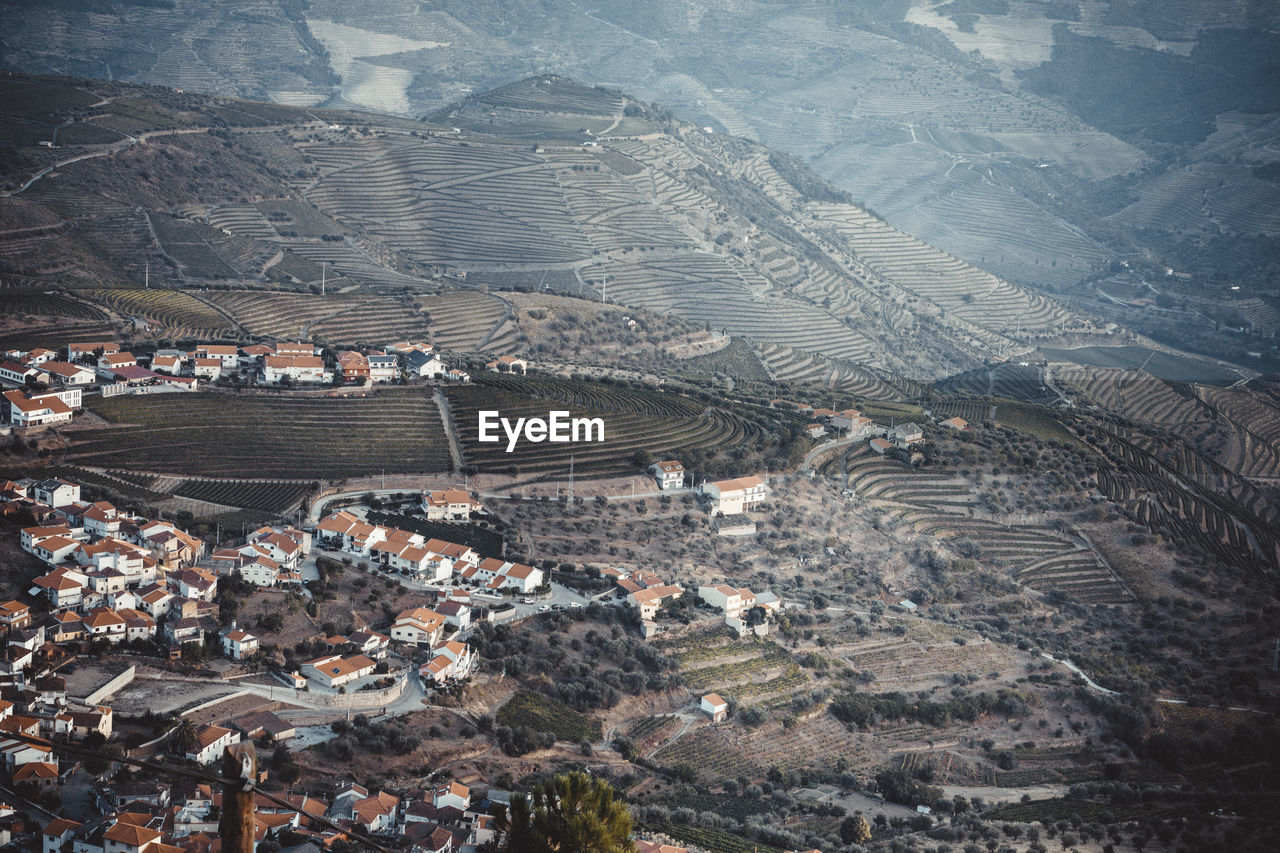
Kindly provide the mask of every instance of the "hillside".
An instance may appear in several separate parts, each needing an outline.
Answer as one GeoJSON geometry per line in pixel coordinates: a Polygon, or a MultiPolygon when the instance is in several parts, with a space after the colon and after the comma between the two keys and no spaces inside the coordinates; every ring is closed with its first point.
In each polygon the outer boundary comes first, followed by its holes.
{"type": "MultiPolygon", "coordinates": [[[[445,305],[405,297],[461,288],[521,288],[607,301],[757,342],[921,379],[935,378],[1026,347],[1036,338],[1101,331],[1097,322],[909,237],[847,200],[797,163],[751,142],[707,133],[619,94],[555,78],[532,78],[464,101],[425,124],[383,116],[300,109],[89,81],[73,83],[10,77],[3,82],[0,115],[57,133],[56,148],[16,139],[7,196],[0,200],[0,228],[9,234],[0,268],[16,286],[77,288],[127,317],[149,319],[169,336],[297,335],[335,342],[368,341],[371,328],[393,336],[422,335],[429,319],[450,343],[445,305]],[[150,294],[144,288],[188,288],[186,296],[150,294]],[[267,289],[301,294],[294,298],[249,292],[267,289]],[[595,123],[602,135],[585,135],[580,126],[595,123]]],[[[490,313],[465,346],[498,349],[519,343],[499,322],[510,310],[490,299],[490,313]]]]}
{"type": "MultiPolygon", "coordinates": [[[[1052,295],[1177,346],[1249,360],[1258,351],[1274,365],[1270,339],[1275,314],[1276,160],[1275,9],[1264,4],[1156,3],[1125,0],[946,2],[939,0],[835,1],[782,6],[752,0],[594,3],[587,12],[561,0],[539,3],[372,0],[357,7],[331,0],[110,3],[24,3],[12,3],[0,62],[9,69],[106,77],[293,104],[353,107],[419,117],[530,75],[563,75],[656,102],[697,126],[754,140],[809,162],[820,175],[896,228],[1005,279],[1052,295]],[[1164,295],[1161,312],[1133,310],[1119,289],[1148,284],[1164,295]],[[1189,273],[1195,281],[1157,281],[1166,267],[1189,273]]],[[[615,119],[608,97],[560,107],[543,132],[604,131],[615,119]]],[[[458,118],[469,129],[508,131],[512,104],[498,97],[487,111],[458,118]]],[[[628,134],[636,123],[625,119],[611,130],[628,134]]]]}

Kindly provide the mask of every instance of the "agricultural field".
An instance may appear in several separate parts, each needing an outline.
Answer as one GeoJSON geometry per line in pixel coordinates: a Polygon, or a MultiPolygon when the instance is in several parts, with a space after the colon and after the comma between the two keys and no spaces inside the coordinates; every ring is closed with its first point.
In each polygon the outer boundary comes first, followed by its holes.
{"type": "Polygon", "coordinates": [[[428,336],[428,319],[410,305],[385,297],[349,294],[320,295],[253,291],[220,291],[207,294],[208,301],[227,313],[251,335],[280,339],[317,340],[335,345],[363,343],[383,346],[402,339],[421,340],[428,336]]]}
{"type": "Polygon", "coordinates": [[[379,471],[413,473],[445,471],[452,469],[447,442],[436,405],[422,389],[388,389],[363,398],[197,393],[116,397],[88,402],[88,409],[111,423],[103,429],[75,432],[67,455],[70,461],[109,468],[210,477],[269,477],[335,480],[379,471]]]}
{"type": "Polygon", "coordinates": [[[227,317],[198,297],[183,291],[162,289],[146,290],[111,289],[83,291],[85,294],[101,302],[126,318],[144,318],[159,328],[159,335],[170,338],[217,339],[235,337],[235,327],[227,317]]]}
{"type": "Polygon", "coordinates": [[[67,296],[54,293],[44,293],[30,290],[5,288],[0,290],[0,317],[13,316],[49,317],[72,322],[78,321],[100,323],[107,319],[107,315],[98,308],[67,296]]]}
{"type": "Polygon", "coordinates": [[[514,727],[525,726],[536,732],[552,732],[557,740],[575,743],[584,741],[597,742],[603,737],[602,725],[599,720],[579,713],[552,699],[524,690],[518,692],[496,713],[495,720],[498,725],[514,727]]]}
{"type": "Polygon", "coordinates": [[[658,455],[693,449],[728,450],[756,438],[761,428],[739,413],[711,407],[673,393],[625,389],[600,383],[524,379],[513,376],[478,374],[473,384],[450,386],[445,391],[459,433],[466,462],[483,471],[498,472],[514,468],[523,474],[564,476],[572,454],[576,473],[587,478],[627,473],[634,469],[631,458],[640,449],[658,455]],[[497,408],[505,418],[546,417],[550,409],[561,407],[573,417],[603,418],[605,442],[552,445],[521,441],[512,453],[507,453],[505,443],[483,444],[478,441],[479,410],[497,408]]]}
{"type": "Polygon", "coordinates": [[[503,351],[493,347],[494,339],[507,315],[507,308],[498,297],[476,292],[458,291],[433,296],[419,297],[414,303],[430,317],[431,341],[441,349],[454,351],[481,350],[503,351]]]}
{"type": "Polygon", "coordinates": [[[786,650],[770,641],[731,641],[717,637],[689,647],[667,649],[667,654],[677,662],[685,685],[696,694],[714,692],[739,701],[745,706],[777,700],[785,701],[788,695],[808,685],[810,679],[786,650]]]}
{"type": "Polygon", "coordinates": [[[663,766],[670,768],[684,766],[691,768],[701,777],[713,780],[728,778],[760,778],[764,773],[764,769],[734,749],[724,734],[716,728],[706,727],[691,731],[655,753],[653,760],[663,766]]]}
{"type": "Polygon", "coordinates": [[[278,514],[286,514],[297,506],[310,494],[318,489],[320,484],[280,481],[184,479],[172,488],[171,493],[179,496],[227,506],[232,506],[278,514]]]}

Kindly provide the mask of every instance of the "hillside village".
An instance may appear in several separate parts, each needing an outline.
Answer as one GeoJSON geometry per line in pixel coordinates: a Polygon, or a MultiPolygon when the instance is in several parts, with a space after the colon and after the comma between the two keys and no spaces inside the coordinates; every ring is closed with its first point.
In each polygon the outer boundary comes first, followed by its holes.
{"type": "MultiPolygon", "coordinates": [[[[36,521],[21,530],[21,547],[49,567],[20,597],[0,604],[6,647],[0,670],[0,744],[10,783],[19,796],[40,803],[60,803],[66,785],[100,770],[53,754],[52,743],[65,742],[111,751],[121,738],[109,697],[133,681],[135,667],[171,668],[218,658],[255,671],[304,703],[348,704],[364,709],[407,691],[448,692],[474,677],[487,678],[472,638],[480,621],[507,623],[555,609],[609,606],[632,609],[645,637],[664,631],[662,605],[680,598],[685,590],[649,572],[606,568],[601,575],[613,587],[582,602],[541,604],[571,596],[532,565],[481,555],[472,547],[366,521],[361,507],[331,511],[307,529],[270,525],[213,548],[172,524],[131,515],[104,501],[84,502],[78,483],[55,478],[0,483],[3,515],[36,521]],[[317,572],[356,564],[364,571],[413,588],[422,604],[338,636],[319,631],[304,644],[322,652],[283,668],[263,633],[230,617],[224,606],[228,587],[245,596],[291,594],[308,597],[317,572]],[[112,676],[85,695],[70,694],[63,672],[94,658],[121,661],[112,676]]],[[[336,784],[326,796],[286,794],[286,804],[261,798],[255,805],[256,839],[274,849],[312,843],[323,849],[356,836],[380,838],[423,851],[472,851],[493,837],[492,807],[506,802],[510,792],[445,781],[429,789],[373,793],[353,781],[336,784]]],[[[214,852],[221,792],[201,783],[182,785],[146,773],[136,781],[94,781],[94,819],[54,818],[38,828],[46,853],[214,852]]],[[[271,772],[291,773],[286,745],[300,733],[294,723],[271,710],[197,723],[181,715],[171,718],[141,754],[214,767],[227,747],[251,740],[275,749],[271,772]]],[[[711,619],[720,619],[739,635],[767,635],[769,620],[783,605],[775,595],[718,585],[696,590],[711,619]]],[[[486,514],[483,504],[463,489],[423,491],[417,505],[425,519],[459,523],[486,514]]],[[[704,493],[713,511],[745,512],[757,508],[770,492],[760,478],[705,484],[704,493]]],[[[724,719],[723,701],[713,694],[702,702],[709,721],[724,719]]],[[[655,482],[667,490],[684,488],[669,476],[682,466],[671,460],[655,482]]],[[[7,826],[11,836],[32,830],[11,812],[7,826]]],[[[680,851],[667,843],[640,841],[640,850],[680,851]]]]}
{"type": "MultiPolygon", "coordinates": [[[[447,366],[431,344],[401,341],[382,349],[329,351],[308,343],[203,344],[189,351],[159,348],[142,357],[121,349],[118,341],[70,342],[62,360],[56,352],[42,348],[6,351],[0,364],[0,381],[17,387],[3,393],[3,411],[0,416],[15,429],[68,423],[82,404],[84,393],[100,393],[103,397],[190,391],[221,384],[239,387],[258,385],[281,388],[352,384],[364,387],[423,378],[466,383],[470,378],[467,372],[447,366]]],[[[492,370],[512,370],[507,361],[492,362],[492,370]]]]}

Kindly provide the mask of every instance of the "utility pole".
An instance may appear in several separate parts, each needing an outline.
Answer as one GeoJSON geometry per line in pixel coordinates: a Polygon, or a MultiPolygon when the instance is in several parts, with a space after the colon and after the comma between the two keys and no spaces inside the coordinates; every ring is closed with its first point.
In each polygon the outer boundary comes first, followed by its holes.
{"type": "Polygon", "coordinates": [[[144,289],[149,290],[149,260],[145,261],[144,274],[144,289]]]}
{"type": "Polygon", "coordinates": [[[326,279],[327,265],[322,261],[322,291],[321,295],[324,296],[325,294],[326,279]]]}
{"type": "Polygon", "coordinates": [[[569,472],[568,495],[568,502],[569,506],[572,506],[574,502],[574,457],[571,453],[569,472]]]}
{"type": "Polygon", "coordinates": [[[254,849],[254,786],[256,779],[256,751],[251,740],[225,748],[222,764],[223,790],[222,814],[218,824],[224,853],[251,853],[254,849]]]}

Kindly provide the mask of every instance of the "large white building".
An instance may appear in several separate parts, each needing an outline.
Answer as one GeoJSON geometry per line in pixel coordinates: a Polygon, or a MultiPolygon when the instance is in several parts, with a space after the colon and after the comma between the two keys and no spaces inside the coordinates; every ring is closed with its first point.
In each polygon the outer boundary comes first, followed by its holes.
{"type": "Polygon", "coordinates": [[[711,499],[712,513],[728,515],[739,514],[755,508],[768,498],[770,491],[768,487],[759,476],[752,476],[730,480],[704,483],[701,489],[711,499]]]}
{"type": "Polygon", "coordinates": [[[270,355],[264,357],[263,381],[270,384],[280,382],[287,377],[298,383],[323,383],[332,381],[333,373],[324,367],[324,362],[320,357],[311,355],[270,355]]]}

